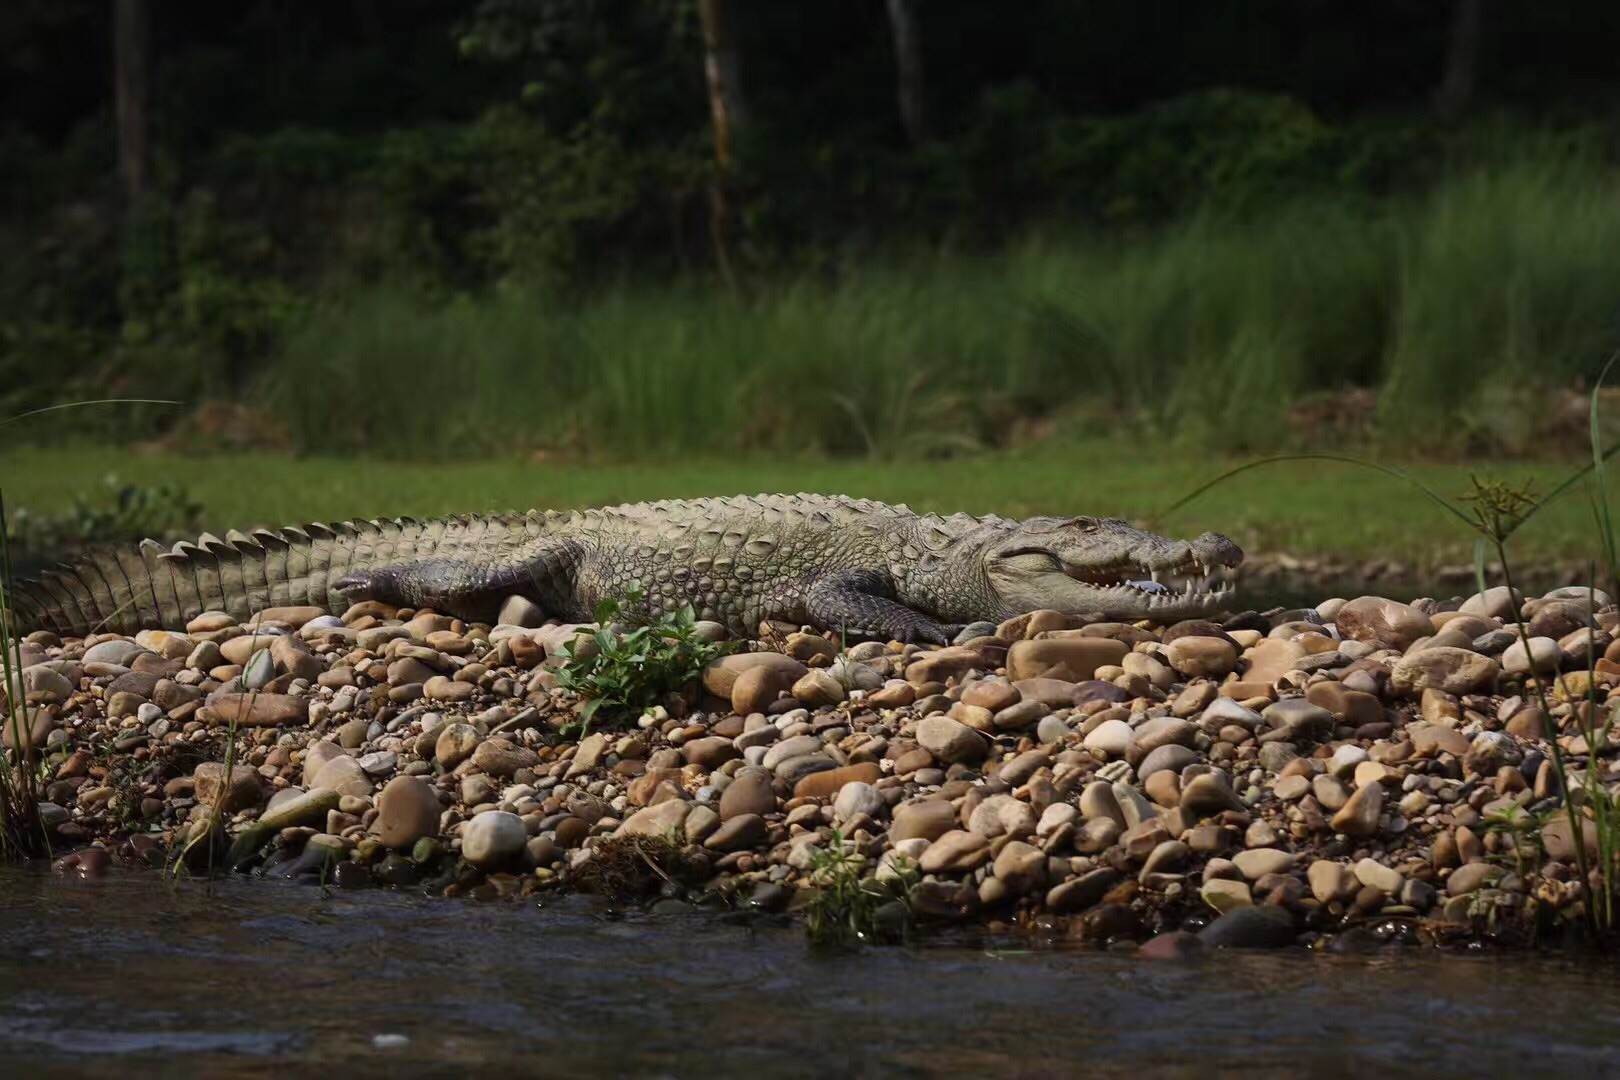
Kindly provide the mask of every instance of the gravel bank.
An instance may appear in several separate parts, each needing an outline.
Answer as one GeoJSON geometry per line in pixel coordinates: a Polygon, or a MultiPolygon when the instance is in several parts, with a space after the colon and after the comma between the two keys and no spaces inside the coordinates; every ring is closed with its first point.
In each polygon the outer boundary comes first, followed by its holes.
{"type": "Polygon", "coordinates": [[[1209,946],[1519,939],[1578,918],[1585,898],[1546,743],[1556,737],[1578,774],[1595,767],[1620,782],[1609,743],[1593,755],[1575,720],[1590,679],[1601,702],[1620,681],[1619,615],[1606,595],[1570,588],[1523,602],[1500,588],[1462,600],[1329,599],[1311,609],[1155,626],[1086,621],[1048,610],[969,629],[948,649],[865,641],[842,650],[836,637],[778,625],[625,729],[563,737],[579,703],[555,687],[554,657],[575,626],[526,626],[535,613],[514,602],[495,628],[364,602],[338,618],[310,608],[263,611],[248,628],[221,614],[203,614],[182,629],[64,641],[35,633],[23,645],[31,729],[22,740],[48,771],[44,816],[64,872],[96,877],[117,860],[320,879],[336,886],[393,885],[482,898],[584,888],[635,901],[797,909],[834,844],[907,899],[916,920],[967,920],[1172,954],[1209,946]],[[233,721],[238,743],[229,776],[223,760],[233,721]],[[1529,684],[1539,679],[1551,706],[1543,713],[1529,684]]]}

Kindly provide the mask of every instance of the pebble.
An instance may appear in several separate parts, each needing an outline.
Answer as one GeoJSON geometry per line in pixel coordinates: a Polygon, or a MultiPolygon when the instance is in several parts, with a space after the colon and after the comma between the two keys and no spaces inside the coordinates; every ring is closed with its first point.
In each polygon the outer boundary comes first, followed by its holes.
{"type": "Polygon", "coordinates": [[[390,781],[376,799],[377,814],[372,829],[382,844],[393,849],[409,849],[423,838],[438,835],[441,805],[432,787],[423,779],[401,776],[390,781]]]}
{"type": "Polygon", "coordinates": [[[628,836],[640,835],[649,836],[680,835],[682,826],[693,805],[680,798],[672,798],[636,811],[619,826],[618,834],[628,836]]]}
{"type": "Polygon", "coordinates": [[[1363,858],[1354,865],[1354,876],[1363,885],[1391,895],[1398,894],[1404,881],[1403,877],[1398,871],[1371,858],[1363,858]]]}
{"type": "Polygon", "coordinates": [[[529,835],[519,815],[501,811],[493,811],[476,815],[463,825],[461,831],[462,855],[472,865],[487,869],[500,867],[514,862],[525,849],[529,835]]]}
{"type": "Polygon", "coordinates": [[[1284,908],[1268,906],[1238,906],[1226,912],[1199,931],[1198,936],[1204,946],[1218,948],[1274,948],[1292,944],[1296,936],[1293,915],[1284,908]]]}
{"type": "Polygon", "coordinates": [[[982,736],[959,722],[943,716],[931,716],[922,720],[917,727],[917,741],[936,758],[947,763],[970,763],[982,760],[988,751],[988,744],[982,736]]]}
{"type": "Polygon", "coordinates": [[[316,789],[305,792],[292,788],[287,788],[272,797],[258,822],[271,829],[281,829],[299,825],[324,824],[327,813],[337,809],[341,798],[340,792],[330,789],[316,789]]]}
{"type": "Polygon", "coordinates": [[[887,815],[888,805],[882,794],[872,784],[856,780],[842,785],[833,804],[835,817],[838,821],[848,821],[861,815],[876,819],[887,815]]]}
{"type": "Polygon", "coordinates": [[[1369,785],[1357,789],[1339,811],[1333,815],[1331,825],[1335,831],[1352,837],[1361,838],[1369,837],[1377,834],[1384,801],[1383,788],[1379,785],[1369,785]]]}
{"type": "Polygon", "coordinates": [[[941,800],[927,800],[902,804],[894,809],[892,822],[888,831],[890,841],[896,843],[913,838],[919,838],[934,841],[956,826],[957,818],[955,811],[949,802],[941,800]]]}
{"type": "Polygon", "coordinates": [[[1253,902],[1250,886],[1245,882],[1218,878],[1205,881],[1200,888],[1200,898],[1220,915],[1240,907],[1252,906],[1253,902]]]}

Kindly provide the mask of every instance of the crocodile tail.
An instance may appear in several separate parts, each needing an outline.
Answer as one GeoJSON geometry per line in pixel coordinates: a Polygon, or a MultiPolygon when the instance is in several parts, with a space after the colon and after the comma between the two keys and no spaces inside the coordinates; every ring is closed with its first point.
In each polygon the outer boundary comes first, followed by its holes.
{"type": "Polygon", "coordinates": [[[242,621],[264,608],[311,605],[340,614],[349,602],[336,585],[344,576],[430,557],[486,562],[506,557],[533,532],[534,514],[446,518],[423,522],[405,518],[294,526],[245,534],[232,530],[222,539],[211,534],[167,548],[149,539],[135,546],[100,548],[19,584],[0,600],[9,610],[13,633],[48,630],[64,637],[103,633],[133,633],[142,629],[179,629],[204,611],[221,610],[242,621]]]}

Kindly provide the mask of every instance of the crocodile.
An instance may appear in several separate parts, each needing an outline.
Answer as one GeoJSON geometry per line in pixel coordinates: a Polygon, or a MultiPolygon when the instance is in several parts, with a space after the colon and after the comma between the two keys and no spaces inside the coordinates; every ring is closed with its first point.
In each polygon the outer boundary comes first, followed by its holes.
{"type": "Polygon", "coordinates": [[[338,614],[365,598],[490,623],[511,596],[525,597],[549,617],[584,622],[602,599],[633,599],[627,616],[646,622],[689,603],[696,614],[746,636],[767,619],[845,631],[850,636],[945,644],[967,623],[1001,620],[1037,608],[1164,622],[1215,614],[1231,600],[1242,553],[1228,538],[1210,532],[1191,541],[1162,537],[1112,517],[1040,516],[1017,520],[994,516],[917,514],[905,506],[841,496],[801,494],[670,500],[583,510],[351,521],[209,535],[166,548],[154,541],[97,550],[19,585],[9,598],[14,628],[51,630],[62,636],[181,627],[204,611],[221,610],[242,621],[266,608],[313,605],[338,614]]]}

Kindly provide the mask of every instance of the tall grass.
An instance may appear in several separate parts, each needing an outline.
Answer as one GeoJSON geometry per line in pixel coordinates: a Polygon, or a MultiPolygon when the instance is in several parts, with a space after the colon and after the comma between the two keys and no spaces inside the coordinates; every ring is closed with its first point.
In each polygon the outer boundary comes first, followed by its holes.
{"type": "Polygon", "coordinates": [[[22,670],[21,639],[13,627],[8,602],[13,580],[4,499],[0,493],[0,679],[0,700],[0,727],[8,733],[14,749],[9,753],[0,748],[0,862],[23,858],[49,850],[37,809],[41,797],[33,759],[38,750],[31,745],[29,714],[26,706],[22,670]]]}
{"type": "Polygon", "coordinates": [[[1005,440],[1019,419],[1049,416],[1088,426],[1127,417],[1155,436],[1260,448],[1289,441],[1278,411],[1301,396],[1351,386],[1379,388],[1381,433],[1399,444],[1464,438],[1501,413],[1502,388],[1546,390],[1595,373],[1620,332],[1620,173],[1577,155],[1542,153],[1516,165],[1473,168],[1420,199],[1374,202],[1314,196],[1240,218],[1205,213],[1159,231],[1129,236],[1032,236],[989,256],[942,252],[866,265],[834,279],[808,277],[759,283],[749,298],[692,286],[629,286],[577,298],[519,285],[442,304],[387,290],[329,309],[294,336],[267,375],[268,399],[308,448],[421,456],[568,445],[617,456],[756,448],[878,454],[940,451],[1005,440]]]}
{"type": "Polygon", "coordinates": [[[1620,339],[1620,185],[1620,175],[1577,158],[1556,163],[1538,162],[1468,175],[1438,191],[1398,232],[1400,275],[1391,336],[1384,355],[1384,406],[1391,419],[1416,429],[1426,420],[1454,418],[1478,424],[1504,386],[1556,384],[1594,375],[1620,339]]]}

